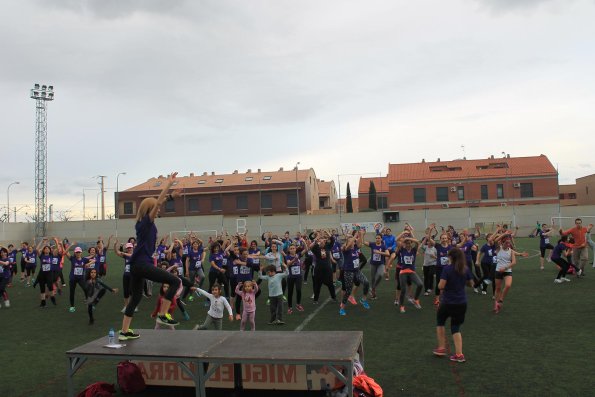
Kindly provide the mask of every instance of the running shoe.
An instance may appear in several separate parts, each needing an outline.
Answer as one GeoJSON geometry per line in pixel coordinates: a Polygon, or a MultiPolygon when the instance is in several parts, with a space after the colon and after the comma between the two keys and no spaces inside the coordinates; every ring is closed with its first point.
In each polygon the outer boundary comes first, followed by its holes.
{"type": "Polygon", "coordinates": [[[140,338],[140,335],[133,332],[133,330],[129,329],[127,332],[119,331],[118,340],[120,341],[124,341],[129,340],[136,339],[140,338]]]}
{"type": "Polygon", "coordinates": [[[478,294],[479,293],[479,289],[475,287],[474,286],[473,291],[474,293],[478,294]]]}
{"type": "Polygon", "coordinates": [[[425,293],[424,291],[424,296],[429,296],[430,294],[429,290],[428,292],[427,290],[425,293]]]}
{"type": "Polygon", "coordinates": [[[289,315],[293,314],[293,309],[292,308],[288,308],[287,314],[289,315]]]}
{"type": "Polygon", "coordinates": [[[422,308],[420,303],[419,300],[415,300],[414,303],[414,307],[418,309],[421,309],[422,308]]]}
{"type": "Polygon", "coordinates": [[[482,291],[482,295],[487,295],[487,291],[483,290],[482,291]]]}
{"type": "Polygon", "coordinates": [[[304,307],[300,304],[299,303],[296,307],[298,311],[302,312],[304,311],[304,307]]]}
{"type": "Polygon", "coordinates": [[[320,303],[317,301],[313,301],[312,303],[313,305],[317,305],[320,303]]]}
{"type": "Polygon", "coordinates": [[[412,304],[414,304],[415,300],[412,296],[407,296],[407,300],[412,304]]]}
{"type": "Polygon", "coordinates": [[[190,295],[188,298],[189,301],[192,302],[194,301],[194,299],[193,295],[190,295]]]}
{"type": "Polygon", "coordinates": [[[6,308],[10,308],[10,302],[9,300],[5,300],[4,303],[6,308]]]}
{"type": "Polygon", "coordinates": [[[315,294],[311,294],[313,295],[309,298],[314,299],[315,298],[315,294]]]}
{"type": "Polygon", "coordinates": [[[466,360],[464,355],[462,354],[454,354],[449,357],[450,361],[461,363],[464,363],[466,360]]]}
{"type": "Polygon", "coordinates": [[[489,279],[485,279],[484,282],[487,286],[488,285],[492,284],[492,281],[489,279]]]}
{"type": "Polygon", "coordinates": [[[183,317],[185,321],[189,321],[190,319],[189,313],[188,312],[184,312],[183,315],[183,317]]]}
{"type": "Polygon", "coordinates": [[[394,300],[394,305],[397,306],[400,304],[399,300],[397,299],[394,300]]]}
{"type": "Polygon", "coordinates": [[[158,323],[162,325],[175,326],[179,324],[179,322],[178,322],[172,318],[172,317],[169,313],[165,313],[165,315],[158,315],[156,320],[157,322],[158,323]]]}
{"type": "Polygon", "coordinates": [[[439,297],[435,297],[433,304],[436,306],[438,306],[440,303],[439,297]]]}
{"type": "Polygon", "coordinates": [[[350,295],[348,299],[348,302],[352,304],[353,305],[357,305],[357,302],[353,296],[354,295],[350,295]]]}
{"type": "Polygon", "coordinates": [[[377,298],[376,294],[375,289],[373,289],[371,290],[370,299],[374,300],[378,299],[377,298]]]}
{"type": "Polygon", "coordinates": [[[63,282],[62,287],[66,287],[66,284],[64,283],[63,282]]]}
{"type": "Polygon", "coordinates": [[[436,348],[432,350],[432,353],[436,356],[441,357],[446,356],[447,352],[445,348],[436,348]]]}
{"type": "Polygon", "coordinates": [[[579,277],[583,275],[583,271],[584,270],[580,269],[579,270],[577,273],[577,277],[579,277]]]}
{"type": "Polygon", "coordinates": [[[236,321],[240,321],[242,317],[241,316],[240,314],[236,314],[235,319],[236,321]]]}
{"type": "Polygon", "coordinates": [[[70,313],[74,313],[76,310],[76,308],[74,307],[70,307],[69,310],[70,313]]]}
{"type": "Polygon", "coordinates": [[[563,277],[562,280],[566,282],[570,282],[572,280],[566,277],[563,277]]]}
{"type": "Polygon", "coordinates": [[[551,257],[547,256],[549,257],[546,257],[546,261],[549,263],[551,263],[551,257]]]}
{"type": "Polygon", "coordinates": [[[562,283],[563,283],[563,280],[562,279],[558,279],[558,278],[554,280],[554,283],[559,283],[557,284],[562,283]]]}
{"type": "Polygon", "coordinates": [[[269,325],[275,325],[277,324],[277,320],[273,320],[267,323],[269,325]]]}
{"type": "Polygon", "coordinates": [[[287,302],[287,297],[284,295],[282,295],[282,300],[285,302],[287,302]]]}
{"type": "Polygon", "coordinates": [[[268,307],[270,304],[270,299],[267,299],[266,304],[268,307]]]}
{"type": "Polygon", "coordinates": [[[362,297],[359,302],[361,303],[365,310],[366,309],[370,309],[370,306],[367,300],[364,300],[362,297]]]}
{"type": "Polygon", "coordinates": [[[404,306],[400,306],[400,313],[406,313],[405,307],[404,306]]]}
{"type": "Polygon", "coordinates": [[[339,313],[341,316],[345,316],[346,314],[346,312],[344,308],[340,308],[339,313]]]}
{"type": "Polygon", "coordinates": [[[276,320],[276,325],[285,325],[285,322],[281,320],[276,320]]]}

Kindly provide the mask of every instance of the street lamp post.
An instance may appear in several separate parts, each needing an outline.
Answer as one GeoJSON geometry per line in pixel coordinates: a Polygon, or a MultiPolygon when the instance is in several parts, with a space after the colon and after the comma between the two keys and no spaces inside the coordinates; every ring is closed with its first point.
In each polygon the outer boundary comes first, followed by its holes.
{"type": "Polygon", "coordinates": [[[301,233],[302,229],[301,220],[300,208],[299,193],[298,174],[298,167],[300,164],[299,160],[296,164],[295,168],[296,186],[297,209],[298,217],[299,232],[301,233]]]}
{"type": "MultiPolygon", "coordinates": [[[[11,185],[20,184],[20,182],[19,181],[15,181],[8,185],[7,192],[7,222],[10,223],[10,197],[9,195],[11,185]]],[[[15,221],[16,223],[16,220],[15,221]]]]}

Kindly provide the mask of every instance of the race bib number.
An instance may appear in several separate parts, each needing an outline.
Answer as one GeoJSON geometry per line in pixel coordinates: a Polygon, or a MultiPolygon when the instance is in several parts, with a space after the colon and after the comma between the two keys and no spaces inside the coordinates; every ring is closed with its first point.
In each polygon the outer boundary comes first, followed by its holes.
{"type": "Polygon", "coordinates": [[[359,267],[359,259],[354,259],[353,261],[353,265],[354,269],[360,268],[359,267]]]}
{"type": "Polygon", "coordinates": [[[544,241],[545,244],[549,244],[550,242],[549,238],[545,238],[544,241]]]}
{"type": "Polygon", "coordinates": [[[240,274],[245,275],[247,275],[251,273],[251,269],[247,266],[241,266],[240,269],[240,274]]]}
{"type": "Polygon", "coordinates": [[[381,255],[377,253],[374,253],[372,257],[373,258],[372,260],[376,262],[382,261],[381,260],[381,255]]]}
{"type": "Polygon", "coordinates": [[[130,271],[130,264],[126,264],[125,267],[124,271],[126,272],[124,273],[129,273],[130,271]]]}
{"type": "Polygon", "coordinates": [[[440,263],[443,267],[444,266],[448,265],[448,257],[441,257],[440,259],[440,263]]]}
{"type": "Polygon", "coordinates": [[[188,255],[188,247],[185,247],[183,250],[183,255],[188,255]]]}
{"type": "Polygon", "coordinates": [[[294,275],[300,275],[301,273],[301,267],[299,266],[292,266],[291,269],[291,274],[294,275]]]}
{"type": "Polygon", "coordinates": [[[181,276],[185,275],[184,274],[184,267],[178,267],[178,274],[181,276]]]}
{"type": "Polygon", "coordinates": [[[95,267],[95,263],[89,263],[87,267],[89,268],[87,269],[94,269],[95,267]]]}
{"type": "Polygon", "coordinates": [[[34,257],[30,257],[32,258],[28,258],[28,262],[32,264],[35,264],[36,260],[34,257]]]}
{"type": "Polygon", "coordinates": [[[238,275],[239,273],[239,268],[236,266],[235,265],[232,269],[234,275],[238,275]]]}
{"type": "Polygon", "coordinates": [[[227,266],[227,260],[228,259],[224,258],[222,260],[222,266],[225,267],[227,266]]]}
{"type": "Polygon", "coordinates": [[[340,253],[338,252],[333,252],[333,258],[335,259],[339,259],[340,257],[340,253]]]}
{"type": "Polygon", "coordinates": [[[199,260],[198,259],[195,263],[195,268],[201,268],[202,264],[203,263],[199,260]]]}
{"type": "Polygon", "coordinates": [[[42,271],[47,272],[48,270],[49,272],[51,268],[51,264],[44,264],[46,263],[42,264],[42,271]]]}
{"type": "Polygon", "coordinates": [[[497,262],[497,257],[495,256],[492,257],[493,264],[496,264],[497,262]]]}
{"type": "Polygon", "coordinates": [[[54,265],[58,265],[59,263],[59,258],[55,257],[57,258],[52,258],[52,264],[54,265]]]}
{"type": "Polygon", "coordinates": [[[74,274],[75,276],[79,276],[83,275],[83,268],[77,267],[78,268],[74,268],[74,274]]]}
{"type": "Polygon", "coordinates": [[[403,259],[405,265],[412,265],[413,263],[413,257],[411,256],[404,256],[403,259]]]}
{"type": "Polygon", "coordinates": [[[252,262],[254,263],[252,264],[258,265],[260,264],[259,259],[260,258],[253,258],[252,262]]]}
{"type": "Polygon", "coordinates": [[[104,263],[106,258],[104,257],[106,256],[100,256],[99,261],[101,262],[99,263],[104,263]]]}

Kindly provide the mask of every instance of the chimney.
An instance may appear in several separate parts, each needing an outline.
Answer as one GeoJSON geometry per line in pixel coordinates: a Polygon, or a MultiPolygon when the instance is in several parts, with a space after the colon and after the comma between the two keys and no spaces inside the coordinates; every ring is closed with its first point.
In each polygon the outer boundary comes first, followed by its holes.
{"type": "Polygon", "coordinates": [[[437,162],[440,162],[441,161],[439,157],[437,160],[437,162]]]}
{"type": "Polygon", "coordinates": [[[248,168],[247,173],[251,173],[252,171],[253,170],[249,169],[248,168]]]}
{"type": "Polygon", "coordinates": [[[280,172],[283,171],[283,167],[280,167],[279,170],[280,172]]]}
{"type": "Polygon", "coordinates": [[[490,159],[494,159],[494,155],[492,155],[491,154],[490,159]]]}
{"type": "Polygon", "coordinates": [[[189,173],[191,174],[188,176],[193,177],[196,175],[194,173],[189,173]]]}
{"type": "Polygon", "coordinates": [[[158,179],[163,179],[164,178],[163,175],[159,175],[158,179]]]}
{"type": "Polygon", "coordinates": [[[202,176],[206,176],[209,174],[207,172],[203,172],[202,176]]]}
{"type": "Polygon", "coordinates": [[[238,170],[234,170],[233,173],[234,174],[238,174],[238,170]]]}
{"type": "Polygon", "coordinates": [[[510,159],[510,154],[507,154],[507,158],[510,159]]]}
{"type": "Polygon", "coordinates": [[[256,170],[258,171],[256,172],[261,173],[261,169],[260,168],[256,170]]]}
{"type": "Polygon", "coordinates": [[[215,174],[214,170],[213,172],[212,170],[211,175],[214,176],[215,174]]]}
{"type": "Polygon", "coordinates": [[[422,163],[425,163],[425,159],[422,159],[422,163]]]}

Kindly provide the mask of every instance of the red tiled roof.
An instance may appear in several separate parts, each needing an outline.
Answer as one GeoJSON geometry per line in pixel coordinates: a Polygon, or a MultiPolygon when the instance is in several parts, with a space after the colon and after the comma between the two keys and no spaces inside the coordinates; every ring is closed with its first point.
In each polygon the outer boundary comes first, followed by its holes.
{"type": "Polygon", "coordinates": [[[318,180],[318,184],[319,196],[330,196],[331,192],[331,186],[334,185],[334,181],[324,181],[318,180]]]}
{"type": "Polygon", "coordinates": [[[358,196],[364,194],[368,195],[369,191],[370,183],[373,180],[377,193],[388,193],[389,189],[389,180],[388,175],[384,177],[374,177],[368,178],[360,177],[358,188],[358,196]]]}
{"type": "MultiPolygon", "coordinates": [[[[183,189],[207,187],[219,187],[264,185],[296,182],[296,177],[298,182],[306,182],[310,176],[315,176],[313,169],[298,170],[296,175],[295,169],[287,171],[268,171],[226,174],[215,175],[209,174],[208,175],[180,176],[176,178],[177,183],[171,188],[178,189],[183,189]],[[221,180],[220,184],[215,181],[221,180]]],[[[124,191],[126,192],[156,190],[161,190],[161,184],[167,179],[163,176],[156,178],[152,178],[145,182],[124,191]]]]}
{"type": "Polygon", "coordinates": [[[539,156],[527,157],[493,158],[474,160],[460,160],[403,164],[389,164],[389,174],[388,178],[390,183],[414,182],[439,180],[491,178],[496,177],[518,177],[542,175],[556,176],[557,172],[549,160],[544,154],[539,156]]]}

